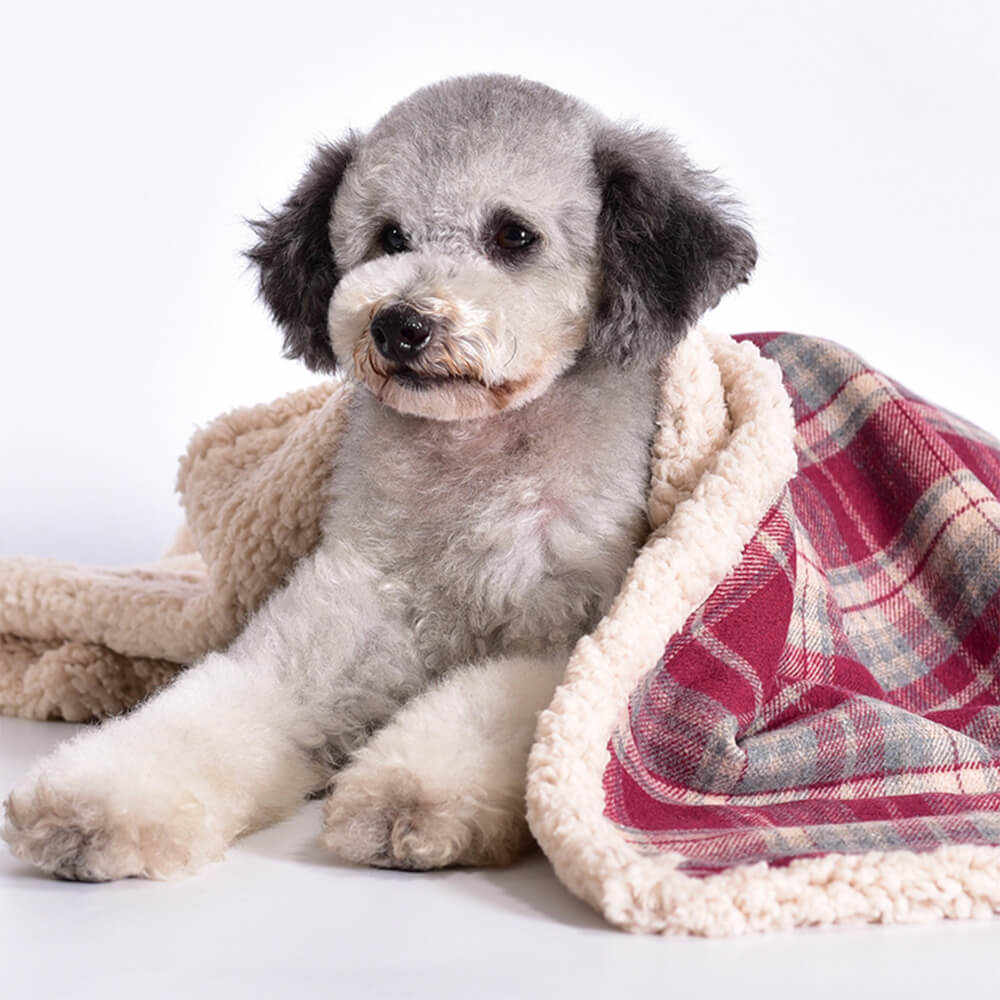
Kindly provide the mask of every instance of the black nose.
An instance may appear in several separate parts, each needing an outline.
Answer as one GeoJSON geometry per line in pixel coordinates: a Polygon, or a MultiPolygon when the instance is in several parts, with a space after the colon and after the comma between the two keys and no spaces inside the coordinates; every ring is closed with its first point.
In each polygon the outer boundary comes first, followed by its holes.
{"type": "Polygon", "coordinates": [[[430,338],[432,329],[432,321],[429,317],[404,304],[396,304],[379,309],[371,321],[371,333],[372,339],[379,353],[390,360],[404,364],[411,361],[423,350],[430,338]]]}

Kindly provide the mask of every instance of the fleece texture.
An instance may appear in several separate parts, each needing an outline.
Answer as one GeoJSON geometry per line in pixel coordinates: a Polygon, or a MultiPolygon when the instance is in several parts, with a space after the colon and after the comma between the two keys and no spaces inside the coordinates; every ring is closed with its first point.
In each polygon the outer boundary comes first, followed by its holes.
{"type": "Polygon", "coordinates": [[[85,722],[123,712],[163,685],[182,667],[234,639],[249,614],[279,585],[296,561],[317,545],[326,483],[345,415],[350,384],[334,380],[297,392],[271,403],[230,412],[195,434],[181,463],[176,485],[187,517],[171,550],[157,564],[127,569],[102,569],[27,558],[0,560],[0,713],[30,718],[85,722]]]}
{"type": "MultiPolygon", "coordinates": [[[[1000,601],[1000,446],[991,436],[918,398],[832,343],[789,335],[757,335],[738,343],[708,340],[732,422],[729,435],[700,466],[695,488],[678,501],[641,551],[609,616],[578,645],[550,709],[542,715],[529,766],[528,803],[531,828],[565,883],[617,924],[631,930],[715,935],[841,921],[906,921],[988,915],[1000,908],[1000,601]],[[749,355],[756,350],[780,364],[781,386],[749,355]],[[791,430],[796,462],[789,474],[784,447],[791,430]]],[[[681,482],[703,443],[683,424],[661,478],[681,482]]],[[[669,374],[680,407],[697,426],[703,417],[679,371],[669,374]]]]}
{"type": "MultiPolygon", "coordinates": [[[[1000,448],[992,437],[925,402],[832,343],[785,333],[729,338],[693,330],[664,367],[648,504],[651,531],[607,616],[577,645],[550,708],[542,713],[528,767],[527,806],[531,830],[566,885],[620,927],[637,931],[725,934],[840,921],[900,921],[989,915],[1000,908],[1000,448]]],[[[323,491],[351,388],[337,381],[220,420],[196,436],[180,468],[179,487],[188,520],[173,551],[157,565],[130,571],[101,571],[21,559],[0,564],[0,709],[12,715],[80,720],[119,712],[164,683],[181,666],[234,637],[246,617],[318,540],[323,491]]]]}

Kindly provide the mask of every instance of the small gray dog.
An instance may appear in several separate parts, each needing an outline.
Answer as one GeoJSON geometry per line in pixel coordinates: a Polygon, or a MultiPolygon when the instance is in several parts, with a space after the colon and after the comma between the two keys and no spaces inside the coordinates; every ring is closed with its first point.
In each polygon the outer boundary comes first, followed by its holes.
{"type": "Polygon", "coordinates": [[[541,85],[503,76],[475,76],[426,87],[395,107],[367,134],[322,147],[282,209],[254,225],[261,294],[284,331],[287,353],[317,370],[341,370],[368,391],[354,393],[331,484],[322,542],[224,652],[213,653],[132,714],[83,733],[42,761],[8,798],[5,837],[17,855],[65,878],[84,880],[167,876],[219,857],[234,837],[288,814],[310,795],[326,790],[323,840],[338,856],[369,864],[414,869],[509,862],[530,843],[523,805],[525,767],[536,718],[558,684],[572,645],[605,613],[648,529],[645,504],[660,364],[699,316],[751,273],[756,257],[754,242],[718,182],[691,166],[667,135],[614,125],[584,104],[541,85]]]}

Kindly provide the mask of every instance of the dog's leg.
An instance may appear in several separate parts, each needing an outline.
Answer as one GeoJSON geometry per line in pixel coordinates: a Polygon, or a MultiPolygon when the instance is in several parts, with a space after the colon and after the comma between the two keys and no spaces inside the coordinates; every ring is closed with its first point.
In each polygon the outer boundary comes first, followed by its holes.
{"type": "Polygon", "coordinates": [[[338,774],[325,804],[323,842],[341,858],[375,866],[422,870],[454,865],[500,865],[512,862],[532,844],[525,817],[524,793],[527,760],[539,711],[547,706],[565,670],[566,654],[549,658],[501,657],[457,670],[407,705],[357,753],[353,763],[338,774]]]}
{"type": "MultiPolygon", "coordinates": [[[[352,750],[367,735],[368,725],[381,723],[412,692],[397,676],[366,669],[365,658],[372,649],[385,649],[383,636],[395,634],[385,614],[379,614],[376,577],[347,556],[335,560],[314,557],[301,564],[286,589],[275,594],[226,653],[212,654],[132,714],[79,734],[37,765],[7,799],[4,836],[17,856],[67,879],[98,881],[130,876],[165,877],[219,857],[235,836],[286,815],[329,779],[329,758],[352,750]],[[360,670],[366,675],[363,691],[356,680],[360,670]]],[[[400,666],[403,654],[387,657],[400,666]]]]}
{"type": "Polygon", "coordinates": [[[281,816],[305,797],[318,780],[300,747],[309,737],[308,728],[296,714],[274,673],[217,653],[188,671],[161,694],[130,715],[83,732],[42,760],[8,798],[5,837],[16,855],[64,878],[96,882],[133,875],[162,878],[219,857],[237,834],[281,816]]]}

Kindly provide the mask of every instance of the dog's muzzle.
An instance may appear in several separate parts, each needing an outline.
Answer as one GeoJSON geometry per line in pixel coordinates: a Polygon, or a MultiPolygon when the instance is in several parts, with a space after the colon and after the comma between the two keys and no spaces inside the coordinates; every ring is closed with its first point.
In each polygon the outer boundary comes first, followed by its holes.
{"type": "Polygon", "coordinates": [[[370,326],[371,338],[378,352],[386,359],[402,364],[412,362],[430,341],[433,330],[433,318],[404,304],[396,304],[380,308],[372,318],[370,326]]]}

